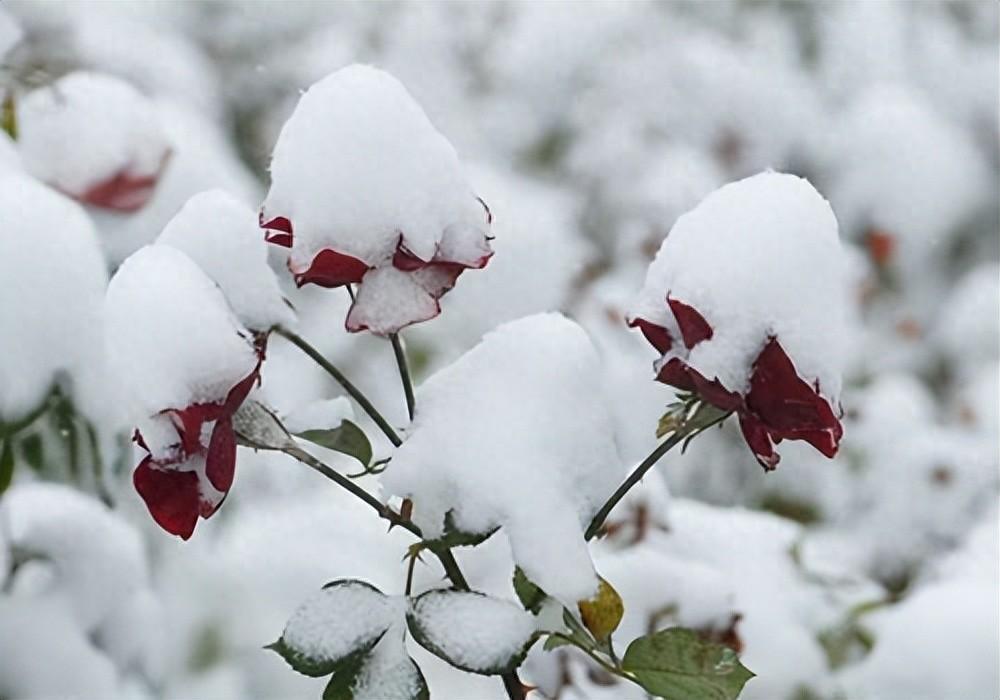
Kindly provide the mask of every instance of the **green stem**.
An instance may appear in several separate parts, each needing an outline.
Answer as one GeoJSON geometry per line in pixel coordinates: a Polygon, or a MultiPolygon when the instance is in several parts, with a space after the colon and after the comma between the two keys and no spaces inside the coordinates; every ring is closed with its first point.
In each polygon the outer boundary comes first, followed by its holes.
{"type": "Polygon", "coordinates": [[[684,431],[676,431],[670,437],[655,448],[635,469],[604,504],[593,518],[586,531],[585,538],[589,541],[597,534],[612,510],[621,500],[667,452],[683,441],[688,434],[684,431]]]}
{"type": "Polygon", "coordinates": [[[361,407],[386,436],[394,446],[398,447],[402,444],[402,440],[385,419],[362,392],[337,368],[324,357],[318,350],[297,334],[283,327],[277,327],[274,332],[290,341],[300,349],[313,360],[333,378],[361,407]]]}
{"type": "Polygon", "coordinates": [[[412,421],[415,413],[415,396],[410,372],[402,339],[397,332],[389,335],[404,391],[409,419],[412,421]]]}

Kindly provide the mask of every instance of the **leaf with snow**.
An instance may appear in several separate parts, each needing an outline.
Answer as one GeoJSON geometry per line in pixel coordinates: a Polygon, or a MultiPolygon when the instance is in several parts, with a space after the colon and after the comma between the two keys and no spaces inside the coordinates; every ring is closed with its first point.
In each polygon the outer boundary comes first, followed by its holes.
{"type": "Polygon", "coordinates": [[[498,675],[517,669],[537,637],[533,616],[511,602],[476,592],[449,590],[434,590],[423,594],[412,601],[407,617],[410,631],[414,639],[429,651],[461,670],[484,675],[498,675]]]}
{"type": "Polygon", "coordinates": [[[525,609],[533,614],[537,614],[548,595],[539,587],[531,582],[520,567],[515,567],[513,578],[513,587],[516,594],[525,609]]]}
{"type": "Polygon", "coordinates": [[[347,663],[335,672],[324,691],[322,700],[429,700],[429,689],[421,671],[406,651],[403,639],[403,629],[389,631],[370,654],[358,657],[347,663]]]}
{"type": "Polygon", "coordinates": [[[463,530],[455,524],[454,511],[448,511],[445,515],[443,534],[439,537],[432,539],[425,539],[423,545],[428,549],[435,552],[440,552],[453,547],[466,546],[475,546],[489,539],[499,528],[495,527],[490,528],[483,532],[471,532],[463,530]]]}
{"type": "Polygon", "coordinates": [[[307,676],[320,677],[348,669],[371,650],[401,615],[397,602],[381,593],[377,588],[360,580],[340,579],[329,583],[303,603],[290,618],[280,639],[267,647],[282,656],[294,670],[307,676]]]}
{"type": "Polygon", "coordinates": [[[294,442],[285,428],[277,418],[272,411],[259,402],[253,400],[244,402],[234,415],[232,419],[234,429],[243,444],[258,449],[267,449],[280,450],[294,445],[294,442]]]}
{"type": "Polygon", "coordinates": [[[629,646],[622,661],[622,668],[632,674],[640,685],[649,693],[668,700],[733,700],[739,696],[746,682],[754,676],[739,660],[735,652],[728,647],[704,640],[691,630],[682,628],[671,628],[634,640],[629,646]]]}
{"type": "Polygon", "coordinates": [[[319,445],[325,448],[339,452],[355,458],[364,466],[368,467],[371,462],[373,452],[371,444],[363,430],[351,421],[344,419],[337,428],[327,429],[311,429],[295,434],[299,437],[319,445]]]}

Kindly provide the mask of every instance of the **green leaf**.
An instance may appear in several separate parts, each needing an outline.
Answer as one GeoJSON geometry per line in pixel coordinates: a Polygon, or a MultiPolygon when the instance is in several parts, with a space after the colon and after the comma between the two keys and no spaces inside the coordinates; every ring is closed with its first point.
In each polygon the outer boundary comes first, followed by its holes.
{"type": "Polygon", "coordinates": [[[368,654],[401,615],[395,603],[370,584],[359,580],[341,579],[329,583],[299,606],[287,623],[280,639],[265,647],[281,655],[296,672],[312,677],[321,677],[346,668],[368,654]]]}
{"type": "Polygon", "coordinates": [[[15,464],[12,439],[8,438],[3,441],[2,447],[0,447],[0,495],[11,485],[15,464]]]}
{"type": "Polygon", "coordinates": [[[550,651],[563,646],[571,646],[574,644],[565,637],[549,635],[543,645],[543,651],[550,651]]]}
{"type": "Polygon", "coordinates": [[[512,602],[470,591],[452,590],[431,590],[412,600],[407,616],[408,625],[413,639],[426,649],[460,670],[483,675],[500,675],[514,670],[522,663],[529,649],[539,636],[532,616],[512,602]]]}
{"type": "Polygon", "coordinates": [[[746,682],[755,675],[739,662],[736,653],[725,646],[703,640],[692,630],[681,628],[671,628],[635,640],[629,645],[622,662],[623,669],[633,674],[637,682],[649,693],[668,700],[733,700],[737,698],[746,682]]]}
{"type": "Polygon", "coordinates": [[[366,467],[370,464],[373,452],[371,445],[364,431],[351,421],[344,419],[338,427],[331,429],[313,429],[295,434],[299,437],[324,447],[353,457],[366,467]]]}
{"type": "Polygon", "coordinates": [[[44,465],[44,449],[42,437],[37,432],[24,436],[20,441],[20,445],[21,453],[29,466],[36,472],[40,472],[44,465]]]}
{"type": "Polygon", "coordinates": [[[482,533],[474,533],[463,531],[455,525],[453,511],[449,510],[445,513],[444,526],[444,533],[441,537],[423,542],[423,547],[433,552],[441,552],[452,547],[469,546],[475,546],[482,543],[494,534],[500,528],[494,528],[482,533]]]}
{"type": "Polygon", "coordinates": [[[398,663],[387,666],[379,661],[377,651],[345,666],[334,673],[324,691],[322,700],[429,700],[430,696],[426,680],[416,663],[408,655],[398,663]]]}
{"type": "Polygon", "coordinates": [[[544,591],[528,579],[523,570],[519,567],[515,567],[513,578],[513,585],[515,593],[525,609],[534,614],[538,613],[543,603],[548,596],[544,591]]]}

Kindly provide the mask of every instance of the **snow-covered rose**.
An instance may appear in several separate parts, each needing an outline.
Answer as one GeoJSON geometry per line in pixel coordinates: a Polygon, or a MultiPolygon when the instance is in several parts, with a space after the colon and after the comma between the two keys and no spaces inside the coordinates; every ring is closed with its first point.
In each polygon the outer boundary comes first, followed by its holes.
{"type": "Polygon", "coordinates": [[[19,145],[26,170],[34,176],[87,205],[122,212],[132,212],[142,208],[150,198],[169,159],[171,147],[151,101],[126,82],[111,76],[88,72],[74,72],[28,94],[18,106],[19,145]]]}
{"type": "Polygon", "coordinates": [[[835,411],[840,388],[840,363],[843,333],[841,253],[835,217],[827,202],[806,180],[787,174],[767,172],[722,187],[677,221],[650,267],[643,290],[628,317],[629,325],[638,329],[662,356],[655,365],[658,381],[694,393],[720,409],[737,412],[744,437],[761,465],[772,470],[780,460],[773,447],[783,439],[805,440],[829,458],[835,456],[843,431],[835,411]]]}
{"type": "Polygon", "coordinates": [[[109,285],[106,303],[108,353],[128,395],[138,427],[134,439],[148,453],[134,472],[134,484],[156,522],[169,532],[187,539],[192,535],[198,517],[208,518],[218,509],[232,485],[235,469],[236,441],[231,419],[258,379],[262,357],[251,333],[237,320],[219,287],[187,255],[168,245],[152,245],[139,250],[125,261],[109,285]]]}
{"type": "Polygon", "coordinates": [[[306,91],[278,137],[271,164],[272,184],[259,216],[269,242],[290,248],[288,266],[299,286],[312,283],[326,288],[358,283],[357,296],[345,322],[348,330],[390,334],[407,325],[434,318],[440,310],[438,301],[465,269],[485,267],[490,257],[490,211],[468,184],[454,149],[432,124],[403,86],[389,74],[368,66],[352,65],[327,76],[306,91]]]}

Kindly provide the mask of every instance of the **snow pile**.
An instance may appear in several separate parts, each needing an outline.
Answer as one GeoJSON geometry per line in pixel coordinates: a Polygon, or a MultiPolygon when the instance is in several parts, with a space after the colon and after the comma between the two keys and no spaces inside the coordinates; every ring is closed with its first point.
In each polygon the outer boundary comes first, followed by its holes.
{"type": "Polygon", "coordinates": [[[79,205],[26,176],[12,174],[0,177],[0,287],[5,301],[0,307],[0,422],[15,419],[37,407],[64,370],[77,380],[95,370],[101,350],[101,308],[107,276],[93,225],[79,205]]]}
{"type": "Polygon", "coordinates": [[[448,591],[432,591],[417,598],[412,604],[411,623],[418,628],[422,636],[436,648],[437,652],[458,667],[481,672],[506,667],[512,659],[520,655],[535,633],[535,618],[514,602],[470,592],[448,591]]]}
{"type": "MultiPolygon", "coordinates": [[[[220,402],[231,389],[253,371],[259,361],[248,333],[234,316],[223,294],[211,279],[185,254],[169,246],[153,245],[136,252],[121,266],[109,285],[105,307],[107,323],[107,347],[116,375],[129,390],[134,418],[141,421],[169,408],[181,409],[196,403],[220,402]]],[[[144,429],[143,434],[155,454],[154,442],[144,429]]]]}
{"type": "Polygon", "coordinates": [[[1000,356],[1000,275],[1000,266],[995,263],[984,263],[966,273],[958,282],[944,301],[931,336],[961,375],[968,376],[985,364],[996,363],[1000,356]]]}
{"type": "Polygon", "coordinates": [[[313,283],[328,287],[360,282],[357,303],[348,315],[347,328],[353,331],[369,329],[380,335],[437,315],[439,297],[452,287],[463,269],[484,267],[492,253],[489,244],[489,212],[468,185],[453,147],[433,127],[422,110],[395,78],[369,66],[351,65],[316,83],[304,94],[278,137],[271,164],[272,184],[259,216],[272,242],[292,248],[288,264],[299,285],[313,283]]]}
{"type": "Polygon", "coordinates": [[[696,309],[713,329],[713,335],[687,352],[681,343],[674,343],[662,361],[678,356],[708,379],[716,378],[730,391],[746,393],[753,363],[770,337],[777,337],[801,377],[811,384],[817,382],[824,396],[835,402],[840,393],[842,344],[842,277],[837,222],[828,204],[805,179],[769,171],[725,186],[713,193],[675,223],[648,271],[646,281],[630,314],[630,320],[642,319],[667,329],[673,339],[683,337],[666,302],[668,296],[696,309]]]}
{"type": "Polygon", "coordinates": [[[382,481],[388,493],[414,499],[414,518],[429,539],[444,535],[446,514],[451,513],[455,527],[464,532],[483,533],[501,525],[510,541],[514,558],[534,583],[567,603],[591,597],[598,585],[582,533],[591,516],[615,488],[622,472],[610,415],[600,385],[601,363],[588,337],[580,327],[558,314],[540,314],[509,323],[488,334],[478,346],[425,382],[418,390],[417,413],[408,438],[397,452],[382,481]]]}
{"type": "Polygon", "coordinates": [[[151,102],[122,80],[98,73],[75,72],[61,78],[53,84],[30,92],[18,105],[19,145],[26,168],[32,175],[83,202],[119,211],[133,211],[142,207],[150,197],[170,153],[170,145],[151,102]]]}
{"type": "Polygon", "coordinates": [[[410,700],[414,698],[429,697],[426,683],[420,670],[408,656],[404,639],[403,628],[401,624],[388,630],[369,656],[365,660],[351,688],[351,700],[410,700]]]}
{"type": "Polygon", "coordinates": [[[156,242],[171,246],[186,253],[220,288],[238,319],[249,329],[264,333],[274,326],[293,322],[294,315],[282,296],[277,280],[267,261],[267,247],[259,232],[256,214],[246,205],[225,191],[216,189],[197,194],[188,201],[167,225],[156,242]]]}

